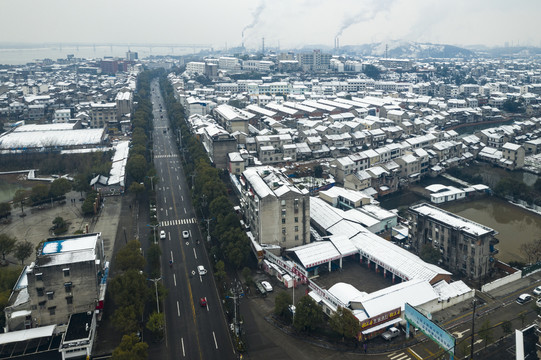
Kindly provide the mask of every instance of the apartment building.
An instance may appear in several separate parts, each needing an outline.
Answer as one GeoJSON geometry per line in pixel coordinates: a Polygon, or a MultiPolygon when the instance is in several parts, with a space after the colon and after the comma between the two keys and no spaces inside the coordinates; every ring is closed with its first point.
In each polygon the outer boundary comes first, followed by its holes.
{"type": "Polygon", "coordinates": [[[490,274],[494,248],[496,231],[490,228],[454,214],[425,203],[409,207],[410,230],[409,236],[414,251],[419,254],[424,245],[429,245],[440,251],[441,255],[440,263],[449,271],[462,274],[473,280],[481,279],[490,274]]]}
{"type": "Polygon", "coordinates": [[[275,168],[268,166],[250,167],[242,173],[241,182],[243,186],[241,203],[244,208],[244,214],[256,241],[260,244],[276,245],[283,249],[294,247],[310,242],[310,201],[309,192],[305,189],[301,190],[291,182],[289,178],[275,168]]]}
{"type": "Polygon", "coordinates": [[[41,326],[56,324],[67,324],[71,314],[86,312],[93,312],[103,305],[102,283],[106,282],[108,270],[106,265],[102,239],[100,232],[82,235],[53,238],[48,239],[39,249],[34,263],[24,269],[5,310],[6,326],[9,331],[19,330],[41,326]]]}
{"type": "Polygon", "coordinates": [[[112,123],[117,123],[117,103],[90,103],[90,128],[103,128],[107,126],[112,123]]]}
{"type": "Polygon", "coordinates": [[[311,52],[298,54],[298,58],[299,64],[304,71],[318,71],[325,70],[329,69],[332,56],[331,54],[326,54],[321,52],[321,50],[314,50],[311,52]]]}
{"type": "Polygon", "coordinates": [[[502,145],[502,158],[500,162],[502,166],[511,170],[519,169],[524,166],[525,150],[521,145],[515,144],[509,142],[502,145]]]}

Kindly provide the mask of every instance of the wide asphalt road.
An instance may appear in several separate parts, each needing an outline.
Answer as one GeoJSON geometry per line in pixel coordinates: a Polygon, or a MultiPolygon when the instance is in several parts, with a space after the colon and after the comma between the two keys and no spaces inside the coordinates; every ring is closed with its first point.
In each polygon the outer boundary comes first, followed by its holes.
{"type": "Polygon", "coordinates": [[[160,94],[158,81],[154,80],[151,85],[154,121],[153,140],[153,150],[154,162],[157,173],[153,179],[157,200],[157,212],[159,223],[158,234],[162,229],[165,233],[165,240],[156,235],[162,249],[162,281],[169,290],[165,303],[166,335],[165,345],[169,359],[237,359],[235,354],[212,274],[213,270],[209,262],[190,197],[190,193],[175,142],[175,134],[170,130],[164,103],[160,94]],[[200,276],[197,267],[203,265],[207,273],[200,276]],[[203,297],[206,301],[206,306],[200,305],[203,297]]]}

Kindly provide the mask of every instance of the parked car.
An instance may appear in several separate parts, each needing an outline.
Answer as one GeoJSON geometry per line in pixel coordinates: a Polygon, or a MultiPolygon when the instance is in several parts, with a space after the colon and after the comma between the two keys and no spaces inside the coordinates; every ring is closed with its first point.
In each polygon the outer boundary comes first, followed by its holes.
{"type": "Polygon", "coordinates": [[[258,292],[263,296],[266,296],[267,294],[267,292],[263,286],[260,282],[256,282],[255,284],[258,292]]]}
{"type": "Polygon", "coordinates": [[[521,305],[528,302],[528,301],[532,300],[532,296],[526,293],[522,294],[516,299],[516,301],[517,303],[521,305]]]}
{"type": "Polygon", "coordinates": [[[203,265],[199,265],[197,268],[199,275],[204,275],[208,272],[207,271],[204,267],[203,265]]]}
{"type": "Polygon", "coordinates": [[[393,338],[398,336],[400,333],[399,329],[398,329],[394,327],[390,327],[388,331],[384,332],[381,336],[387,341],[389,341],[393,338]]]}
{"type": "Polygon", "coordinates": [[[541,298],[536,300],[536,305],[537,307],[541,307],[541,298]]]}
{"type": "Polygon", "coordinates": [[[537,286],[533,291],[533,294],[537,296],[541,295],[541,286],[537,286]]]}
{"type": "Polygon", "coordinates": [[[184,239],[188,239],[189,237],[189,232],[187,230],[183,230],[185,231],[182,231],[182,236],[184,239]]]}
{"type": "Polygon", "coordinates": [[[266,292],[272,292],[273,290],[273,289],[270,283],[266,281],[261,281],[261,285],[262,285],[266,292]]]}
{"type": "Polygon", "coordinates": [[[166,234],[164,230],[161,230],[160,233],[160,239],[166,239],[166,234]]]}

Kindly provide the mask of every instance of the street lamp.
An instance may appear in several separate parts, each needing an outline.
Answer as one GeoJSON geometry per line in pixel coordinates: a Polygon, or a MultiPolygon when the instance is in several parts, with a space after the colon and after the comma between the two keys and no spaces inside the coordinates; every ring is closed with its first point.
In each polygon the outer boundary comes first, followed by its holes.
{"type": "Polygon", "coordinates": [[[158,297],[157,284],[161,279],[161,276],[160,278],[150,279],[146,279],[149,281],[154,282],[155,288],[156,299],[157,311],[158,315],[160,313],[159,306],[159,301],[158,297]]]}
{"type": "Polygon", "coordinates": [[[150,179],[151,183],[151,188],[152,192],[154,190],[153,185],[153,179],[157,177],[155,176],[145,176],[150,179]]]}
{"type": "Polygon", "coordinates": [[[151,227],[153,230],[154,240],[154,244],[157,244],[156,237],[156,228],[160,225],[156,224],[156,225],[147,224],[147,226],[151,227]]]}

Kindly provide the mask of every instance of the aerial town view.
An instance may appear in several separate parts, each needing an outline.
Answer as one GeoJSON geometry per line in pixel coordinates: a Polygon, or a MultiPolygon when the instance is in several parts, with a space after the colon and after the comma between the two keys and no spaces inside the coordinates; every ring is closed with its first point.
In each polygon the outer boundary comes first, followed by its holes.
{"type": "Polygon", "coordinates": [[[1,2],[0,49],[0,359],[227,360],[302,360],[541,359],[541,33],[538,29],[541,1],[323,0],[142,1],[53,2],[8,0],[1,2]]]}

